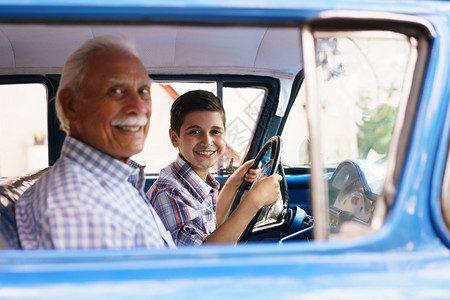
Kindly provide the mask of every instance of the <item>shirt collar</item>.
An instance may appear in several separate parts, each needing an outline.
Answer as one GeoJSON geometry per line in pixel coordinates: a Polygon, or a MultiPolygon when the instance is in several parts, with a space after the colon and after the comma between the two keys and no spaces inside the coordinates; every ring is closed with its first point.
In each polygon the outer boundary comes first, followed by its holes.
{"type": "Polygon", "coordinates": [[[144,167],[129,159],[128,165],[106,154],[71,136],[66,136],[61,152],[61,155],[77,162],[90,172],[100,177],[107,177],[108,181],[115,181],[114,184],[123,182],[124,180],[128,180],[135,186],[140,185],[143,177],[143,169],[144,167]]]}
{"type": "Polygon", "coordinates": [[[207,176],[206,182],[201,179],[193,170],[185,160],[178,154],[176,159],[174,163],[178,170],[185,174],[185,176],[191,178],[199,189],[200,189],[202,193],[208,195],[214,192],[214,190],[219,190],[220,184],[209,172],[207,176]]]}

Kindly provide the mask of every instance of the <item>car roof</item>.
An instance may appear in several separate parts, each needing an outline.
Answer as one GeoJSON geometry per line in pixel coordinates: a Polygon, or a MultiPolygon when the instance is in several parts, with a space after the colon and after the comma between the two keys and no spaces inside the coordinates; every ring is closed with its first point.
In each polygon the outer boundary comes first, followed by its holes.
{"type": "Polygon", "coordinates": [[[326,0],[312,4],[305,1],[283,0],[273,0],[220,2],[212,0],[191,1],[175,0],[160,1],[152,0],[128,0],[125,6],[122,1],[70,0],[66,1],[50,0],[0,0],[0,75],[23,74],[59,74],[68,56],[87,39],[104,34],[117,33],[125,35],[134,39],[141,57],[150,74],[227,74],[260,75],[291,79],[303,68],[300,50],[300,31],[298,27],[301,22],[314,17],[325,9],[335,8],[338,4],[340,9],[376,9],[389,3],[392,12],[407,12],[411,14],[419,14],[425,11],[449,10],[450,6],[443,2],[419,1],[415,3],[398,1],[368,1],[360,2],[355,6],[355,1],[343,0],[326,0]],[[189,15],[186,23],[176,15],[189,15]],[[266,14],[257,12],[266,9],[266,14]],[[296,18],[299,22],[293,23],[296,18]]]}
{"type": "Polygon", "coordinates": [[[292,78],[302,67],[300,56],[300,31],[296,28],[242,27],[208,27],[169,25],[155,25],[151,26],[137,25],[110,26],[104,25],[55,25],[1,24],[0,29],[0,74],[59,74],[65,61],[71,53],[89,38],[109,34],[125,35],[136,42],[139,54],[150,74],[162,73],[167,74],[230,74],[261,75],[277,77],[292,78]]]}

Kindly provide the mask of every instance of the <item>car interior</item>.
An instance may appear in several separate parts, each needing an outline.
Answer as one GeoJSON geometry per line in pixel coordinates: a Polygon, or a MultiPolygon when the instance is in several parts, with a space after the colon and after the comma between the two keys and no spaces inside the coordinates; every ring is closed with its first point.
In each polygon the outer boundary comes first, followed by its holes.
{"type": "MultiPolygon", "coordinates": [[[[60,74],[66,58],[88,38],[108,34],[119,34],[132,39],[136,44],[139,55],[154,83],[154,88],[172,100],[164,103],[156,102],[158,97],[152,96],[155,102],[151,128],[160,132],[167,132],[159,115],[168,115],[167,108],[176,96],[189,89],[206,87],[222,98],[231,121],[228,125],[228,156],[217,168],[215,175],[222,184],[239,163],[255,157],[263,163],[263,173],[277,172],[283,175],[280,198],[274,206],[262,209],[249,225],[240,239],[241,243],[257,241],[308,241],[314,238],[317,213],[325,217],[319,222],[332,231],[338,232],[342,223],[349,220],[369,228],[377,200],[381,195],[385,177],[394,175],[368,168],[355,159],[362,156],[376,162],[384,170],[397,112],[405,113],[402,92],[410,87],[403,85],[416,64],[424,62],[412,55],[419,47],[406,34],[388,31],[374,30],[374,36],[369,28],[360,35],[347,28],[342,28],[343,35],[335,35],[327,26],[310,41],[299,26],[221,24],[76,24],[41,23],[33,24],[8,23],[0,24],[0,85],[23,84],[39,84],[45,86],[47,160],[45,165],[33,170],[19,170],[17,174],[0,173],[0,215],[0,248],[20,248],[14,229],[14,203],[23,191],[58,158],[64,137],[55,114],[54,101],[60,74]],[[324,148],[324,161],[317,160],[317,143],[310,137],[322,135],[312,125],[316,122],[305,96],[305,65],[316,63],[318,72],[323,83],[319,90],[324,93],[317,109],[321,110],[324,130],[329,133],[322,141],[324,148]],[[380,114],[386,114],[386,129],[379,138],[384,144],[363,144],[373,139],[370,121],[380,114]],[[393,57],[406,53],[407,59],[399,61],[395,66],[403,76],[387,76],[386,68],[392,68],[392,61],[380,62],[378,55],[381,49],[388,49],[393,57]],[[311,194],[318,188],[327,194],[324,208],[316,207],[313,214],[311,194]],[[355,81],[362,78],[363,73],[368,91],[354,91],[355,81]],[[337,120],[337,115],[348,111],[347,107],[356,107],[350,115],[337,120]],[[311,165],[324,166],[322,175],[313,171],[311,165]],[[305,48],[316,50],[312,53],[304,53],[305,48]],[[343,138],[349,132],[353,134],[351,139],[343,138]],[[350,119],[357,114],[359,119],[350,119]]],[[[156,161],[162,163],[147,172],[146,189],[155,181],[158,169],[173,161],[174,155],[166,147],[168,140],[150,131],[145,151],[159,150],[138,157],[149,163],[156,161]],[[169,151],[169,157],[160,158],[169,151]]],[[[233,204],[232,211],[251,185],[243,184],[233,204]]]]}
{"type": "MultiPolygon", "coordinates": [[[[201,82],[206,81],[219,82],[217,92],[223,94],[227,86],[258,86],[266,90],[268,84],[271,90],[266,96],[277,100],[264,100],[269,112],[259,117],[263,123],[276,116],[276,104],[279,110],[285,109],[288,103],[285,95],[302,67],[300,53],[300,39],[299,28],[257,27],[235,27],[156,25],[152,26],[132,25],[121,26],[89,25],[19,24],[0,24],[0,79],[1,83],[13,82],[20,78],[21,82],[39,82],[45,84],[48,96],[48,123],[49,166],[59,157],[59,150],[65,135],[60,130],[54,113],[53,99],[57,89],[59,74],[67,57],[86,40],[92,37],[108,34],[123,35],[134,41],[141,59],[153,80],[163,82],[180,80],[201,82]],[[280,81],[288,84],[280,87],[280,81]],[[277,47],[284,43],[285,48],[277,47]],[[273,82],[267,84],[268,78],[273,82]]],[[[2,247],[20,248],[14,229],[14,203],[25,189],[44,172],[34,170],[30,176],[21,174],[7,178],[1,182],[0,228],[3,236],[2,247]]],[[[255,128],[249,128],[255,135],[250,144],[243,145],[257,151],[259,146],[266,136],[273,135],[276,131],[255,133],[255,128]]],[[[217,178],[223,183],[228,174],[222,170],[217,178]]],[[[154,182],[155,176],[147,176],[146,189],[154,182]]],[[[287,220],[284,212],[282,223],[287,220]]],[[[242,155],[236,161],[244,159],[242,155]]],[[[284,204],[285,211],[289,208],[284,204]]]]}

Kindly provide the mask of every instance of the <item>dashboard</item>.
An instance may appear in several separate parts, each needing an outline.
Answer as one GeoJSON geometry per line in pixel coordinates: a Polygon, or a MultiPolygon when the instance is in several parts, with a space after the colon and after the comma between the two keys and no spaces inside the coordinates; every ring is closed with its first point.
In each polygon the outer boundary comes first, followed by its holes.
{"type": "Polygon", "coordinates": [[[368,225],[370,224],[377,199],[380,194],[385,177],[385,164],[369,162],[362,160],[346,160],[339,164],[329,181],[329,196],[330,218],[330,224],[332,231],[337,232],[342,224],[347,221],[353,221],[368,225]]]}

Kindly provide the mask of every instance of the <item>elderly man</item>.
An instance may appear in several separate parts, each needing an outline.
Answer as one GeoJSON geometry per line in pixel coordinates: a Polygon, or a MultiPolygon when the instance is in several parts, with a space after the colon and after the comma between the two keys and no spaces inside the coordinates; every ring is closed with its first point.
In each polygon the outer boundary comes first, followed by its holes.
{"type": "Polygon", "coordinates": [[[128,158],[142,150],[148,132],[151,113],[150,78],[131,44],[122,38],[105,36],[88,40],[70,56],[64,66],[56,101],[57,114],[61,122],[61,127],[67,134],[60,157],[51,169],[47,172],[16,202],[16,220],[21,244],[24,249],[45,249],[134,248],[138,247],[151,248],[173,247],[174,243],[170,235],[149,203],[143,190],[144,184],[144,168],[128,158]]]}

